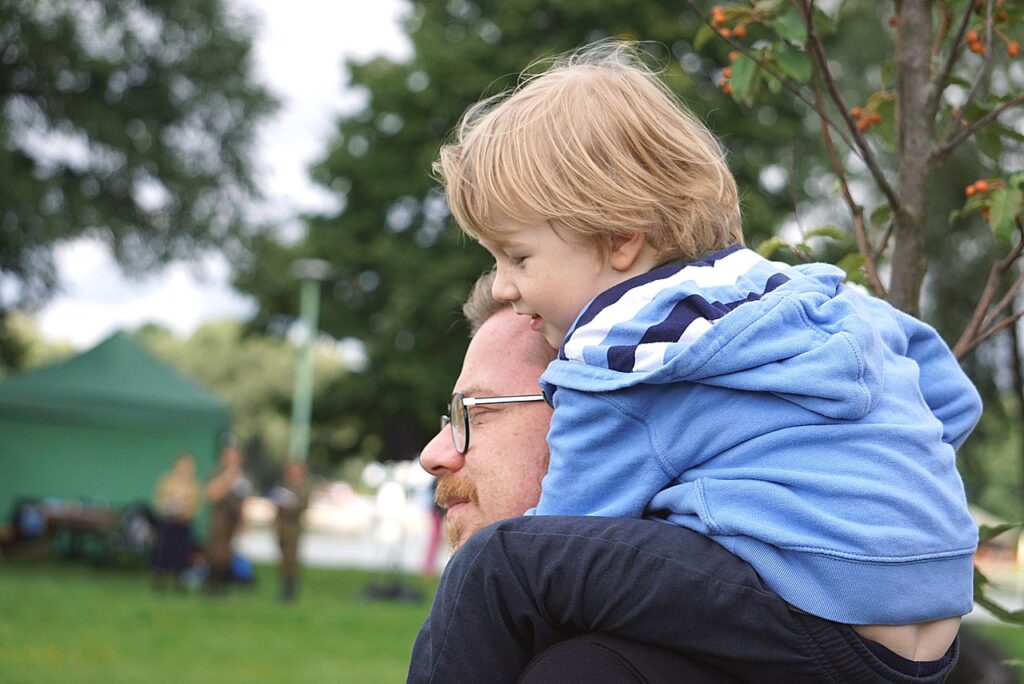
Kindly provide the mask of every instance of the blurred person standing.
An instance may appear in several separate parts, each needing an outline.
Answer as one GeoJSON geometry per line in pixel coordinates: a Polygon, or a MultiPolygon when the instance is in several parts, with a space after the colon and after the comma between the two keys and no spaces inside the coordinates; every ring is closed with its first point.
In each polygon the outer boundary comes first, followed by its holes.
{"type": "Polygon", "coordinates": [[[196,460],[191,453],[182,453],[177,457],[171,470],[162,476],[157,483],[154,498],[157,517],[157,541],[153,557],[153,587],[157,592],[166,589],[167,574],[173,575],[175,589],[184,590],[183,573],[188,566],[189,556],[193,547],[192,525],[200,504],[200,484],[196,476],[196,460]]]}
{"type": "Polygon", "coordinates": [[[244,454],[238,447],[228,446],[223,449],[220,456],[219,470],[206,486],[206,497],[210,504],[210,528],[208,540],[208,552],[211,566],[208,587],[209,594],[223,594],[226,590],[226,583],[231,577],[232,543],[240,525],[244,499],[252,493],[253,486],[244,471],[244,454]]]}
{"type": "Polygon", "coordinates": [[[308,506],[312,488],[308,478],[307,466],[303,460],[291,459],[284,466],[282,480],[272,491],[271,497],[277,507],[275,525],[281,554],[279,571],[281,586],[280,600],[290,602],[296,598],[298,571],[298,549],[302,528],[302,515],[308,506]]]}

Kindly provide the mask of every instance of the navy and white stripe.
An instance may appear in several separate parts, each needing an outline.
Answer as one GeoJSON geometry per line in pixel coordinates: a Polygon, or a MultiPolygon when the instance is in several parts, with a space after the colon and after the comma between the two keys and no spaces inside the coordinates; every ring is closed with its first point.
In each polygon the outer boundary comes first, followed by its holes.
{"type": "Polygon", "coordinates": [[[560,351],[560,358],[621,372],[645,372],[657,369],[678,350],[692,344],[724,316],[742,304],[758,300],[790,279],[782,270],[789,268],[785,264],[767,261],[753,251],[734,245],[697,262],[670,264],[624,282],[596,297],[576,321],[560,351]]]}

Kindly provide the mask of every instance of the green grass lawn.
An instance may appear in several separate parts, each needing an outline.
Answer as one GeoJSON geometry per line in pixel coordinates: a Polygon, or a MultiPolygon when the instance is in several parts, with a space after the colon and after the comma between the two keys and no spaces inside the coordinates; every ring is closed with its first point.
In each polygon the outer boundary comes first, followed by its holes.
{"type": "MultiPolygon", "coordinates": [[[[277,586],[273,568],[259,566],[256,586],[237,589],[222,599],[197,594],[153,593],[145,572],[95,569],[87,565],[23,560],[0,561],[0,682],[6,684],[69,683],[196,683],[227,684],[247,682],[298,684],[305,682],[403,683],[413,639],[428,609],[435,583],[405,577],[406,585],[423,590],[425,599],[418,603],[371,601],[361,595],[369,583],[385,579],[367,572],[306,569],[298,602],[284,606],[276,600],[277,586]]],[[[976,628],[999,645],[1009,658],[1024,658],[1024,628],[988,625],[976,628]]]]}
{"type": "Polygon", "coordinates": [[[429,608],[434,585],[414,577],[405,581],[425,591],[420,603],[367,600],[361,594],[368,584],[381,578],[367,572],[306,569],[297,602],[286,605],[276,601],[277,585],[273,568],[258,568],[255,586],[236,589],[226,597],[212,598],[199,594],[154,593],[144,572],[95,569],[79,564],[10,560],[0,563],[0,680],[6,684],[151,682],[231,684],[237,682],[351,682],[382,683],[403,682],[413,639],[429,608]]]}

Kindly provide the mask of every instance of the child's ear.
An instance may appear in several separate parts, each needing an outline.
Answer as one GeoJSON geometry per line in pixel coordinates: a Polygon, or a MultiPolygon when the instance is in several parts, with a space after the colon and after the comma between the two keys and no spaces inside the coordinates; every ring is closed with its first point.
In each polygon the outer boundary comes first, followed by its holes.
{"type": "Polygon", "coordinates": [[[611,237],[610,242],[609,264],[617,271],[628,271],[633,267],[647,243],[645,235],[640,231],[625,235],[616,235],[611,237]]]}

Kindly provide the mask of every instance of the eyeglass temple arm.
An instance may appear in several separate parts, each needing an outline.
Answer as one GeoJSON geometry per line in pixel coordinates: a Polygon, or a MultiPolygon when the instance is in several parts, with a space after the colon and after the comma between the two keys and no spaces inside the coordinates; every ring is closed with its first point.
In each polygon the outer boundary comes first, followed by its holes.
{"type": "Polygon", "coordinates": [[[529,395],[502,397],[495,397],[477,398],[467,397],[463,399],[463,404],[467,407],[471,407],[479,405],[483,405],[505,403],[523,403],[528,402],[543,401],[545,398],[543,394],[529,395]]]}

